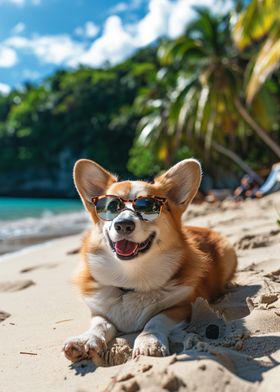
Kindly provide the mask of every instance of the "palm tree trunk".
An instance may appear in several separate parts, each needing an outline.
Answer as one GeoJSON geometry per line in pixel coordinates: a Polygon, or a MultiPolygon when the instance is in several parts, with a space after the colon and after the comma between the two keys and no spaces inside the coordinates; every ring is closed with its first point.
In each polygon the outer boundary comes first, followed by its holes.
{"type": "Polygon", "coordinates": [[[250,177],[254,179],[260,184],[264,183],[263,182],[262,178],[245,162],[234,152],[223,146],[214,141],[212,141],[212,146],[217,152],[221,153],[229,158],[233,161],[245,171],[250,177]]]}
{"type": "Polygon", "coordinates": [[[251,116],[244,106],[240,101],[240,100],[236,99],[235,102],[236,109],[237,109],[239,113],[245,121],[257,134],[270,149],[274,152],[276,156],[280,159],[280,147],[268,134],[251,116]]]}

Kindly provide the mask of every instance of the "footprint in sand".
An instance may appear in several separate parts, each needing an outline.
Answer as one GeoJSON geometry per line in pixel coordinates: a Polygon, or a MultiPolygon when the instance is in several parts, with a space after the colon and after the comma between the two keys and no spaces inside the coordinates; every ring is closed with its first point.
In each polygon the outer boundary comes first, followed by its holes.
{"type": "Polygon", "coordinates": [[[38,269],[44,268],[49,269],[54,268],[58,265],[56,264],[43,264],[39,265],[36,265],[24,268],[20,270],[20,273],[28,273],[38,269]]]}
{"type": "Polygon", "coordinates": [[[16,281],[12,281],[0,282],[0,292],[13,292],[20,291],[29,287],[36,284],[35,283],[35,282],[31,280],[18,280],[16,281]]]}
{"type": "Polygon", "coordinates": [[[250,235],[246,235],[239,240],[235,245],[238,249],[242,250],[259,248],[268,246],[278,242],[280,238],[279,233],[280,235],[280,230],[271,230],[268,234],[250,235]],[[275,237],[277,238],[272,238],[275,237]]]}
{"type": "Polygon", "coordinates": [[[280,269],[273,271],[263,276],[266,277],[272,280],[273,282],[280,283],[280,269]]]}
{"type": "Polygon", "coordinates": [[[80,253],[81,249],[81,247],[77,247],[79,248],[75,248],[66,252],[66,255],[75,255],[80,253]]]}
{"type": "Polygon", "coordinates": [[[4,311],[1,311],[0,309],[0,322],[4,321],[6,319],[11,316],[10,314],[4,311]]]}

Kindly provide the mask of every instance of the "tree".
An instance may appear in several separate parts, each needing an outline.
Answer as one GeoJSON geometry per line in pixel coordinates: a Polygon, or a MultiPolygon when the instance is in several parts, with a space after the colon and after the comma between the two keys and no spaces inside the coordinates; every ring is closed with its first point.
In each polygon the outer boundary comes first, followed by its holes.
{"type": "Polygon", "coordinates": [[[251,104],[254,98],[269,76],[279,67],[280,61],[280,4],[279,0],[251,0],[248,6],[243,10],[233,28],[233,35],[236,46],[242,51],[259,46],[257,51],[251,50],[252,58],[248,65],[249,75],[250,75],[247,86],[247,102],[251,104]]]}
{"type": "Polygon", "coordinates": [[[4,184],[5,192],[13,192],[6,190],[14,184],[17,194],[26,189],[26,195],[30,183],[34,184],[38,195],[66,195],[75,194],[72,182],[72,170],[74,162],[77,158],[87,157],[95,160],[105,167],[123,177],[131,175],[127,169],[128,154],[133,142],[136,126],[139,116],[134,110],[132,104],[140,88],[148,83],[155,56],[153,47],[139,52],[121,64],[107,69],[92,69],[83,67],[77,70],[71,71],[60,70],[38,85],[30,85],[20,91],[14,91],[5,97],[0,97],[0,179],[4,184]],[[44,185],[44,189],[38,189],[40,181],[44,185]]]}
{"type": "Polygon", "coordinates": [[[139,92],[134,102],[134,106],[135,110],[141,117],[138,124],[135,142],[130,154],[129,167],[133,172],[141,175],[157,173],[160,169],[169,167],[176,159],[176,153],[179,146],[179,141],[174,135],[174,129],[177,113],[172,111],[177,109],[174,105],[175,98],[173,91],[177,78],[177,69],[171,65],[164,67],[160,65],[158,58],[150,72],[149,84],[139,90],[139,92]],[[139,164],[139,158],[142,154],[150,164],[139,164]]]}
{"type": "Polygon", "coordinates": [[[176,128],[177,135],[192,146],[192,142],[196,140],[200,142],[204,139],[206,154],[210,154],[214,147],[212,140],[230,150],[235,150],[239,140],[244,140],[253,130],[280,158],[280,148],[263,128],[272,130],[276,123],[277,115],[274,96],[267,89],[263,90],[249,108],[244,104],[244,70],[247,64],[246,57],[241,57],[232,42],[230,19],[229,15],[220,16],[214,15],[206,8],[196,8],[198,16],[187,28],[185,35],[162,46],[159,51],[163,65],[174,63],[181,67],[178,72],[178,82],[174,94],[178,94],[174,105],[179,107],[172,112],[178,112],[176,128]]]}

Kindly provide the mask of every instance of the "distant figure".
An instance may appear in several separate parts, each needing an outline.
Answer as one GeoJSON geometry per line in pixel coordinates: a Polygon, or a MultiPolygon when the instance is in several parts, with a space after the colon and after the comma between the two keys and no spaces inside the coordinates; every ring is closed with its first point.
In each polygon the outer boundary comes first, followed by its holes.
{"type": "Polygon", "coordinates": [[[280,190],[280,162],[273,165],[269,175],[268,176],[264,183],[257,189],[253,190],[248,193],[248,197],[255,198],[260,198],[268,194],[270,194],[280,190]]]}
{"type": "Polygon", "coordinates": [[[257,185],[254,179],[253,179],[248,175],[247,174],[242,177],[242,178],[239,186],[235,189],[234,194],[234,199],[238,201],[239,200],[243,200],[248,197],[250,197],[249,194],[257,189],[257,185]]]}

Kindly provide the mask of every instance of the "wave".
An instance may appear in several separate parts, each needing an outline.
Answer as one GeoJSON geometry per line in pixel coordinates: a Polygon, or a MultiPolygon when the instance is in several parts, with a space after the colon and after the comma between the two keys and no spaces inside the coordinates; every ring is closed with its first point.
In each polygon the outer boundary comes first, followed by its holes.
{"type": "Polygon", "coordinates": [[[8,221],[0,221],[0,255],[11,252],[17,251],[27,246],[28,246],[44,242],[52,239],[79,233],[86,229],[89,224],[88,215],[84,212],[72,212],[57,215],[45,214],[39,218],[26,218],[18,220],[8,221]]]}

